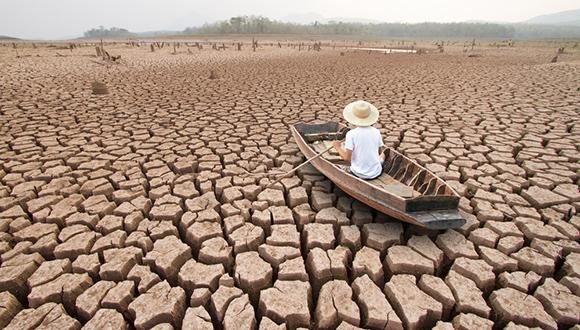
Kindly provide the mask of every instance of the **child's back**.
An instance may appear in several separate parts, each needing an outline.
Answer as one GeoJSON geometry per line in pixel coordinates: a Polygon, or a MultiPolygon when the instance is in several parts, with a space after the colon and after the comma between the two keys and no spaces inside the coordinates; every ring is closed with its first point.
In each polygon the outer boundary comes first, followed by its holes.
{"type": "Polygon", "coordinates": [[[381,147],[384,145],[379,130],[371,126],[364,127],[358,127],[350,131],[346,134],[345,145],[345,149],[352,151],[350,170],[354,174],[359,177],[365,179],[371,179],[379,176],[382,172],[382,164],[379,152],[381,147]]]}

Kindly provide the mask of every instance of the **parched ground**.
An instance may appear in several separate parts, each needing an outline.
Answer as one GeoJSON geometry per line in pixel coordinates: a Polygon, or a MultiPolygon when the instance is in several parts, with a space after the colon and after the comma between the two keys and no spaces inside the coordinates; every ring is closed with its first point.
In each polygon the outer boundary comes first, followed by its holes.
{"type": "Polygon", "coordinates": [[[477,48],[478,57],[467,57],[459,47],[449,47],[444,54],[408,55],[379,55],[324,47],[321,52],[264,46],[256,51],[178,49],[176,56],[169,45],[151,54],[149,47],[107,46],[111,55],[122,55],[121,64],[109,64],[92,57],[94,46],[71,50],[29,46],[18,53],[7,45],[0,48],[0,327],[15,329],[122,329],[134,327],[138,329],[261,329],[404,328],[475,329],[540,327],[546,329],[568,328],[580,322],[580,229],[578,180],[580,172],[580,51],[571,48],[554,64],[547,64],[556,52],[554,47],[477,48]],[[459,229],[433,233],[389,219],[345,195],[311,167],[269,189],[264,189],[270,179],[246,173],[290,168],[304,161],[289,133],[288,125],[299,121],[340,120],[343,106],[356,99],[366,99],[381,108],[380,128],[386,142],[444,178],[459,192],[467,224],[459,229]],[[108,95],[94,95],[90,86],[94,80],[107,84],[108,95]],[[218,79],[208,79],[212,70],[218,79]]]}

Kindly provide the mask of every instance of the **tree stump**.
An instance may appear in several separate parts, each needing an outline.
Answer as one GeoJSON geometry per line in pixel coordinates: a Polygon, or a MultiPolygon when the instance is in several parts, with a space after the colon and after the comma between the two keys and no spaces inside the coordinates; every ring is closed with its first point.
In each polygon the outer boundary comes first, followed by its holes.
{"type": "Polygon", "coordinates": [[[254,53],[256,50],[257,47],[258,49],[258,41],[253,38],[252,39],[252,46],[254,53]]]}

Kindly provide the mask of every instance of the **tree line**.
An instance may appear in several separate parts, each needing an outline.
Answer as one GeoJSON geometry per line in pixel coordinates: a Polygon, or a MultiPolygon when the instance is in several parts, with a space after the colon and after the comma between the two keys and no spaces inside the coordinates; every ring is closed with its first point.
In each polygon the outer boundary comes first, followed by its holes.
{"type": "Polygon", "coordinates": [[[115,37],[130,37],[137,35],[123,28],[114,27],[108,28],[108,29],[102,26],[97,27],[99,28],[94,28],[84,32],[84,38],[92,38],[115,37]]]}
{"type": "Polygon", "coordinates": [[[518,39],[559,38],[580,38],[580,26],[559,26],[519,24],[473,23],[366,23],[351,23],[335,21],[323,22],[314,22],[310,24],[303,24],[291,23],[274,20],[261,16],[237,16],[229,19],[197,27],[186,28],[182,33],[187,35],[206,34],[288,34],[311,35],[338,35],[371,36],[402,38],[495,38],[518,39]]]}
{"type": "MultiPolygon", "coordinates": [[[[187,35],[236,34],[249,34],[253,35],[266,34],[321,35],[368,36],[392,38],[478,38],[501,39],[537,39],[560,38],[580,38],[580,26],[560,26],[516,24],[474,23],[352,23],[335,21],[323,22],[314,22],[310,24],[301,24],[278,21],[261,16],[237,16],[229,19],[208,24],[198,27],[191,27],[179,32],[160,32],[160,35],[178,34],[187,35]]],[[[84,37],[89,38],[118,37],[145,37],[152,33],[133,33],[123,28],[114,27],[107,29],[102,26],[84,32],[84,37]]]]}

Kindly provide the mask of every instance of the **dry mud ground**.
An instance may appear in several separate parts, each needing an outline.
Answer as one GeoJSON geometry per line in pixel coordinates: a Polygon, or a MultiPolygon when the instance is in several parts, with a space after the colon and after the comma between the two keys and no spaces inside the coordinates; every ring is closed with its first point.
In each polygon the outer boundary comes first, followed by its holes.
{"type": "Polygon", "coordinates": [[[151,329],[256,329],[406,328],[473,329],[542,327],[550,330],[577,325],[580,315],[580,230],[578,178],[580,169],[580,52],[561,55],[558,64],[547,64],[554,54],[554,48],[481,49],[482,57],[467,57],[451,46],[445,54],[387,55],[333,51],[299,52],[295,49],[262,48],[254,52],[197,50],[171,55],[167,47],[152,53],[147,49],[110,45],[111,55],[122,55],[121,65],[109,65],[88,56],[94,53],[93,46],[70,51],[42,48],[21,50],[19,59],[10,47],[0,47],[0,326],[12,329],[151,329]],[[269,180],[246,176],[244,170],[257,171],[290,167],[304,160],[289,135],[288,125],[300,121],[340,119],[343,105],[360,98],[373,102],[382,110],[379,124],[386,142],[448,180],[462,196],[460,205],[468,221],[462,229],[430,232],[397,222],[353,201],[310,167],[269,190],[262,189],[269,180]],[[90,84],[95,80],[107,83],[109,95],[92,95],[90,84]],[[213,69],[218,79],[207,78],[213,69]]]}

